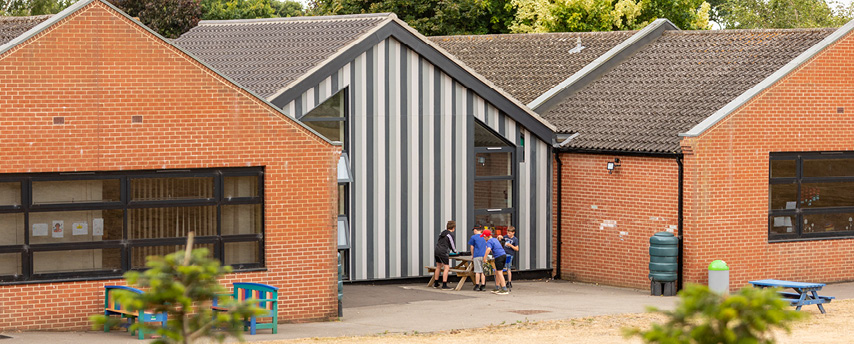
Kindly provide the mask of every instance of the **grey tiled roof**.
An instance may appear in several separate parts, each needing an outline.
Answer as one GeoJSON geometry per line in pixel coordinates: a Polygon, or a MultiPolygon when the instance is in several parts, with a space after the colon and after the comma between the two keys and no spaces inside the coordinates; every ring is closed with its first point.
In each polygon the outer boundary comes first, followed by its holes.
{"type": "Polygon", "coordinates": [[[585,87],[566,98],[556,107],[542,115],[558,128],[559,133],[581,133],[567,145],[575,149],[667,153],[675,153],[680,151],[678,134],[688,130],[773,73],[800,54],[832,33],[836,29],[788,29],[782,30],[665,31],[660,37],[585,87]]]}
{"type": "Polygon", "coordinates": [[[2,45],[21,35],[35,26],[51,17],[51,15],[43,15],[39,16],[19,17],[6,17],[0,16],[0,45],[2,45]]]}
{"type": "Polygon", "coordinates": [[[199,25],[177,39],[174,43],[240,84],[263,97],[269,97],[369,31],[388,18],[389,14],[369,14],[359,15],[323,17],[304,17],[219,21],[201,21],[199,25]]]}
{"type": "Polygon", "coordinates": [[[450,36],[428,37],[434,42],[458,58],[470,67],[524,103],[529,103],[545,92],[554,87],[612,48],[630,37],[635,31],[559,33],[450,36]],[[581,45],[585,48],[576,53],[569,52],[577,46],[577,39],[581,37],[581,45]]]}

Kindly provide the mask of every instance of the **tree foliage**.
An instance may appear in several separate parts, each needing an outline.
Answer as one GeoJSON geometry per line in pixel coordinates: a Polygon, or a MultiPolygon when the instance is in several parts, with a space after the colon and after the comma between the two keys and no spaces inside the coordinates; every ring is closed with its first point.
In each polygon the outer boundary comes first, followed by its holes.
{"type": "Polygon", "coordinates": [[[721,16],[719,23],[725,28],[751,29],[764,28],[800,28],[837,27],[843,25],[852,18],[853,5],[846,7],[840,3],[836,3],[836,11],[824,0],[721,0],[721,16]]]}
{"type": "Polygon", "coordinates": [[[644,331],[636,328],[624,330],[627,337],[639,336],[647,343],[661,343],[676,344],[689,343],[704,344],[757,343],[770,344],[775,342],[771,331],[778,329],[789,331],[791,323],[804,317],[805,313],[798,312],[790,309],[788,303],[781,299],[774,288],[763,289],[747,287],[730,296],[724,296],[711,291],[706,286],[696,285],[689,285],[679,293],[680,301],[674,311],[663,311],[651,307],[652,312],[667,316],[667,322],[663,324],[653,324],[652,328],[644,331]]]}
{"type": "Polygon", "coordinates": [[[310,12],[315,15],[325,15],[392,12],[421,33],[428,36],[441,35],[507,33],[515,15],[515,10],[509,0],[354,0],[314,0],[309,4],[310,12]]]}
{"type": "Polygon", "coordinates": [[[75,2],[77,0],[0,0],[0,16],[32,16],[58,13],[75,2]]]}
{"type": "MultiPolygon", "coordinates": [[[[117,291],[118,301],[130,311],[147,310],[158,312],[168,312],[168,325],[165,329],[151,324],[137,322],[131,326],[131,331],[142,327],[155,331],[162,336],[153,343],[191,343],[201,338],[215,339],[221,342],[228,334],[242,340],[243,318],[264,312],[252,303],[231,301],[224,304],[230,311],[213,314],[210,307],[213,297],[226,291],[217,280],[232,269],[228,266],[221,266],[218,260],[211,259],[208,249],[202,248],[194,250],[187,257],[187,252],[178,252],[162,257],[156,256],[148,257],[146,265],[148,269],[143,272],[130,271],[124,275],[128,283],[148,290],[141,294],[117,291]]],[[[101,315],[92,315],[93,328],[114,324],[125,319],[112,318],[101,315]]]]}
{"type": "Polygon", "coordinates": [[[305,11],[302,4],[300,2],[287,0],[283,1],[271,0],[271,6],[275,12],[275,16],[280,17],[290,17],[303,16],[305,15],[305,11]]]}
{"type": "Polygon", "coordinates": [[[517,8],[517,15],[511,27],[512,32],[553,32],[631,30],[640,29],[658,18],[666,18],[680,28],[689,30],[708,29],[710,4],[702,0],[539,0],[512,0],[512,4],[517,8]]]}
{"type": "Polygon", "coordinates": [[[172,38],[176,38],[196,26],[201,17],[201,7],[198,0],[108,0],[112,3],[132,17],[138,17],[140,21],[151,29],[166,37],[172,38]]]}

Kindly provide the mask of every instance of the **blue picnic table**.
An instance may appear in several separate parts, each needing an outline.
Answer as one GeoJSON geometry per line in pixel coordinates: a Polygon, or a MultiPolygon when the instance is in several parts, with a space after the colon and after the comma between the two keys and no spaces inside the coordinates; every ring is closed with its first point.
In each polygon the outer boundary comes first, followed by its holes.
{"type": "Polygon", "coordinates": [[[770,279],[763,279],[765,280],[750,281],[748,282],[756,287],[764,288],[769,287],[789,288],[794,289],[797,293],[785,292],[780,292],[780,295],[793,306],[796,306],[796,310],[800,310],[803,305],[817,305],[823,315],[825,311],[822,304],[831,302],[836,297],[828,296],[820,296],[817,292],[823,288],[826,284],[818,283],[810,283],[790,281],[770,279]]]}

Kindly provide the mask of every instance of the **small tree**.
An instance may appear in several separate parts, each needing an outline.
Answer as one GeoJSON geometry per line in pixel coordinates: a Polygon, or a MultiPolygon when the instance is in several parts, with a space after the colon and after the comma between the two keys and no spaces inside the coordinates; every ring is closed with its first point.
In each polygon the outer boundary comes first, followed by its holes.
{"type": "Polygon", "coordinates": [[[699,344],[712,343],[776,343],[770,331],[776,328],[782,329],[788,332],[790,323],[805,316],[803,313],[789,309],[788,304],[777,295],[777,288],[762,289],[747,287],[730,296],[724,296],[711,291],[707,287],[699,285],[689,285],[679,293],[680,302],[674,311],[666,311],[650,308],[651,312],[665,315],[669,319],[663,324],[654,323],[651,329],[644,331],[634,328],[624,330],[626,337],[639,336],[647,343],[695,343],[699,344]]]}
{"type": "MultiPolygon", "coordinates": [[[[222,342],[228,334],[242,341],[243,319],[252,315],[259,315],[264,312],[252,302],[225,301],[222,306],[229,308],[228,312],[211,313],[211,304],[213,299],[226,291],[218,282],[219,278],[232,271],[230,266],[221,266],[218,260],[211,259],[208,250],[204,248],[192,250],[192,232],[186,250],[170,254],[164,257],[156,256],[147,257],[147,269],[143,272],[129,271],[124,276],[129,284],[148,289],[141,294],[118,291],[116,295],[120,303],[130,311],[144,310],[156,312],[165,312],[169,315],[166,329],[137,321],[129,330],[133,331],[142,328],[155,331],[162,337],[153,343],[192,343],[199,338],[211,338],[222,342]],[[218,327],[221,331],[215,331],[218,327]]],[[[107,325],[112,327],[122,320],[101,315],[93,315],[90,319],[93,323],[93,329],[107,325]]]]}

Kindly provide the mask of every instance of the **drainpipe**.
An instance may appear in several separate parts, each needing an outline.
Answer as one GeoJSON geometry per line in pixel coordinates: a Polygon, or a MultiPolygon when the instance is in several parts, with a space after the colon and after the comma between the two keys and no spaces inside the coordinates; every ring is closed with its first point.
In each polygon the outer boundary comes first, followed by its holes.
{"type": "Polygon", "coordinates": [[[562,238],[562,234],[561,230],[562,226],[562,163],[559,156],[560,153],[558,148],[553,148],[557,169],[557,227],[556,234],[557,238],[556,244],[557,256],[556,273],[553,279],[561,279],[561,262],[562,252],[561,248],[562,238]]]}
{"type": "Polygon", "coordinates": [[[676,157],[676,161],[678,166],[678,216],[677,221],[678,241],[678,268],[677,291],[682,290],[683,282],[683,214],[684,192],[684,168],[683,157],[681,154],[676,157]]]}
{"type": "Polygon", "coordinates": [[[573,139],[579,136],[581,133],[574,133],[567,136],[561,135],[557,135],[556,140],[557,142],[553,146],[554,155],[557,166],[557,181],[558,185],[557,190],[557,227],[556,234],[557,238],[556,247],[557,253],[556,258],[557,262],[555,272],[555,279],[561,279],[562,238],[562,162],[560,159],[560,149],[569,143],[573,139]]]}

